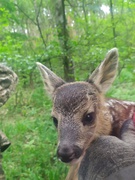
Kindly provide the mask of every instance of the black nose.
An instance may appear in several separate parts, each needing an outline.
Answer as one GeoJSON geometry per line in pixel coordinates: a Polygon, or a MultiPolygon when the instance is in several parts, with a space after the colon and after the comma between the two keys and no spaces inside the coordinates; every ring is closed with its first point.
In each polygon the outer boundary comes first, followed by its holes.
{"type": "Polygon", "coordinates": [[[75,159],[77,159],[81,156],[83,151],[77,146],[71,146],[63,145],[59,145],[57,152],[58,158],[62,161],[66,163],[68,163],[75,159]]]}

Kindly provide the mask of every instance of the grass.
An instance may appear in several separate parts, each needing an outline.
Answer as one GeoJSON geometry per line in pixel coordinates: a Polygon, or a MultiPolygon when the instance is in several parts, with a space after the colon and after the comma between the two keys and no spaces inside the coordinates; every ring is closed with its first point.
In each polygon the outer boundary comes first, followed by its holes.
{"type": "MultiPolygon", "coordinates": [[[[51,101],[44,92],[41,84],[41,87],[34,88],[34,90],[30,89],[18,89],[12,96],[5,105],[1,108],[0,115],[0,122],[2,131],[5,133],[10,140],[12,144],[8,150],[3,153],[3,166],[6,176],[6,180],[63,180],[67,173],[67,167],[63,163],[59,162],[56,156],[57,138],[57,133],[55,128],[50,117],[51,111],[51,101]]],[[[125,84],[116,82],[108,93],[108,96],[112,96],[118,98],[123,99],[135,100],[134,90],[135,84],[129,82],[125,84]]]]}
{"type": "Polygon", "coordinates": [[[15,101],[16,97],[14,94],[11,98],[1,109],[0,114],[0,121],[2,130],[7,136],[10,140],[12,144],[8,150],[3,153],[3,166],[6,176],[6,180],[63,180],[67,173],[67,167],[62,164],[64,163],[59,162],[56,156],[57,138],[57,133],[55,128],[50,117],[51,108],[51,104],[50,99],[46,96],[41,88],[38,88],[34,90],[23,90],[23,95],[21,92],[21,97],[17,98],[19,99],[16,105],[15,101]]]}

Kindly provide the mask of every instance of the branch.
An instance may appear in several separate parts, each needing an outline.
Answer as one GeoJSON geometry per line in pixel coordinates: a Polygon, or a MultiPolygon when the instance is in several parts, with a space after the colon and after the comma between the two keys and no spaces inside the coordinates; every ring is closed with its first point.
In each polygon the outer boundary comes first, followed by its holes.
{"type": "Polygon", "coordinates": [[[36,22],[31,18],[30,19],[29,15],[24,12],[18,5],[14,3],[14,4],[26,17],[33,23],[37,26],[36,22]]]}
{"type": "Polygon", "coordinates": [[[83,7],[81,6],[75,6],[69,1],[71,0],[67,0],[67,1],[69,5],[76,13],[80,18],[79,12],[78,14],[78,11],[75,10],[75,7],[83,7]]]}
{"type": "Polygon", "coordinates": [[[84,1],[86,0],[83,0],[83,6],[82,7],[83,11],[86,24],[87,26],[88,24],[88,22],[86,12],[85,6],[85,2],[84,1]]]}
{"type": "MultiPolygon", "coordinates": [[[[36,18],[37,25],[40,35],[41,38],[43,42],[45,49],[46,47],[46,43],[44,39],[40,25],[39,20],[40,9],[42,5],[42,0],[41,0],[39,6],[36,18]]],[[[36,10],[35,9],[35,11],[36,11],[36,10]]]]}
{"type": "Polygon", "coordinates": [[[117,47],[115,37],[116,39],[116,34],[115,27],[114,18],[113,9],[113,5],[112,0],[110,0],[110,11],[112,24],[113,35],[114,39],[114,46],[117,47]]]}

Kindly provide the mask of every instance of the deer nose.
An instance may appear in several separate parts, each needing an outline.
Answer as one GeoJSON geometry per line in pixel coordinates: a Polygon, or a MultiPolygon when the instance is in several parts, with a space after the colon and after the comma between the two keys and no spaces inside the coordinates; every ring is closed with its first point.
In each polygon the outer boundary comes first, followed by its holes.
{"type": "Polygon", "coordinates": [[[77,146],[69,147],[71,146],[64,145],[63,146],[59,146],[57,152],[58,158],[63,162],[68,163],[75,159],[77,159],[81,156],[82,152],[82,150],[77,146]]]}

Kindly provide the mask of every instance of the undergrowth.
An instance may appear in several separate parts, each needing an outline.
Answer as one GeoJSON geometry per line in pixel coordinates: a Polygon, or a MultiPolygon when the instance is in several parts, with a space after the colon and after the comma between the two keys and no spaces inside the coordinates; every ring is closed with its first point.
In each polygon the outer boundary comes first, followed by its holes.
{"type": "Polygon", "coordinates": [[[14,93],[8,101],[1,109],[0,113],[0,117],[1,129],[6,135],[12,143],[8,150],[3,153],[3,166],[6,176],[6,180],[63,180],[67,173],[67,167],[63,163],[59,162],[56,156],[57,138],[57,133],[55,128],[52,122],[51,115],[51,102],[49,98],[45,94],[43,91],[43,88],[37,88],[34,90],[29,89],[25,89],[18,93],[14,93]],[[22,94],[19,96],[18,94],[22,94]]]}

